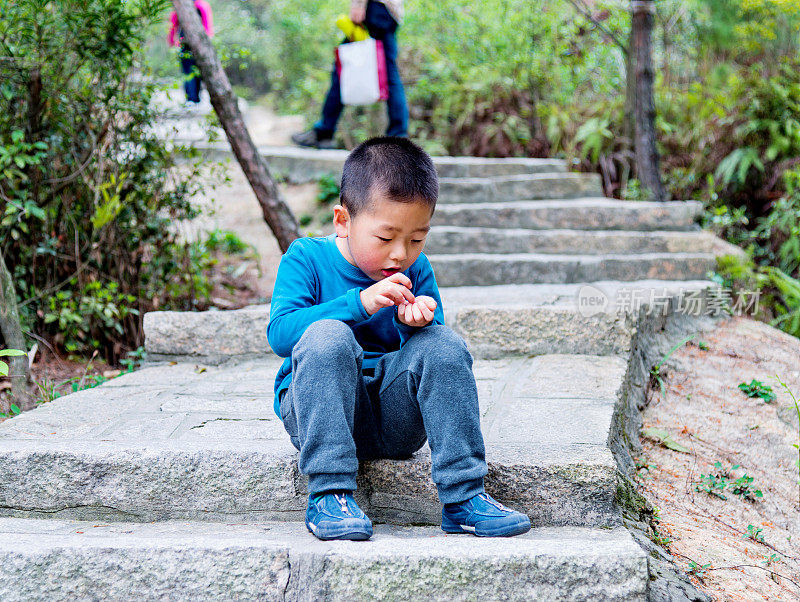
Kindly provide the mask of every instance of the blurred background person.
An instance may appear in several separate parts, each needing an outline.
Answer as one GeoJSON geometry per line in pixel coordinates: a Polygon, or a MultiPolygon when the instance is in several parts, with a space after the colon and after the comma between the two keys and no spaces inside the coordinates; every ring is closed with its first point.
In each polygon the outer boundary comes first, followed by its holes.
{"type": "MultiPolygon", "coordinates": [[[[186,95],[186,102],[196,104],[200,103],[200,93],[201,79],[193,56],[183,40],[183,32],[179,23],[177,14],[174,10],[170,16],[170,30],[168,36],[168,42],[170,46],[180,46],[179,58],[184,78],[184,87],[186,95]]],[[[213,37],[214,33],[212,9],[205,0],[195,0],[195,6],[201,19],[202,24],[208,36],[213,37]]]]}

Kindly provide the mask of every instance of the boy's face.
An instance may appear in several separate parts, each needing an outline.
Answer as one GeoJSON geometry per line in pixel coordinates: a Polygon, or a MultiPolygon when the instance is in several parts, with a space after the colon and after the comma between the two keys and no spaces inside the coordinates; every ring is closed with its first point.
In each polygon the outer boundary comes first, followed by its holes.
{"type": "Polygon", "coordinates": [[[427,234],[430,229],[431,210],[427,204],[422,201],[408,202],[399,202],[386,199],[380,194],[373,193],[371,205],[352,219],[347,209],[340,205],[334,206],[334,224],[337,236],[336,243],[346,260],[359,268],[373,280],[379,281],[398,271],[403,271],[413,264],[422,252],[427,234]]]}

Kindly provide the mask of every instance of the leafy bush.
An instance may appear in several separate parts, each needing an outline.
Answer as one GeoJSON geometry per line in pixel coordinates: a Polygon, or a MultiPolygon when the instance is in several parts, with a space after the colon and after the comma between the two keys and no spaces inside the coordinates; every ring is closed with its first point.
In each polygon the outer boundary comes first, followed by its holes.
{"type": "Polygon", "coordinates": [[[107,361],[114,362],[127,350],[139,347],[142,341],[141,316],[152,308],[202,307],[207,289],[202,284],[203,260],[177,235],[175,223],[198,215],[189,198],[199,191],[197,157],[191,154],[181,170],[174,169],[184,148],[168,149],[152,132],[156,117],[149,103],[155,89],[140,56],[148,25],[161,19],[168,4],[165,0],[0,0],[0,147],[0,242],[16,286],[25,330],[48,336],[71,352],[100,348],[107,361]]]}

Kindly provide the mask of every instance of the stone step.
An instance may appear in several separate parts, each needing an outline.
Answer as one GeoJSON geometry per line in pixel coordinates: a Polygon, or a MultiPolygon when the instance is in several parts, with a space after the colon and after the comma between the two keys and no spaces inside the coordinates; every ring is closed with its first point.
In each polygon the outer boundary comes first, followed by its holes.
{"type": "Polygon", "coordinates": [[[509,254],[520,253],[539,253],[570,254],[578,252],[586,254],[625,253],[675,253],[700,252],[722,254],[743,254],[743,250],[720,239],[708,231],[640,231],[602,230],[594,231],[565,229],[535,230],[512,228],[491,228],[448,226],[434,226],[426,239],[425,248],[426,255],[469,253],[509,254]]]}
{"type": "Polygon", "coordinates": [[[223,524],[172,521],[154,524],[119,522],[104,523],[51,520],[0,519],[0,554],[4,568],[0,581],[0,598],[9,601],[23,600],[130,599],[134,591],[136,599],[207,600],[253,599],[290,601],[313,600],[343,601],[394,600],[467,601],[646,600],[647,557],[625,529],[543,528],[512,538],[476,538],[466,535],[446,535],[435,527],[392,527],[378,524],[370,542],[318,541],[299,523],[223,524]]]}
{"type": "Polygon", "coordinates": [[[599,173],[550,173],[497,176],[486,178],[440,178],[438,203],[473,203],[514,202],[519,200],[554,199],[562,199],[597,196],[602,196],[603,192],[599,173]]]}
{"type": "Polygon", "coordinates": [[[696,222],[702,211],[702,203],[695,201],[674,201],[664,202],[624,201],[602,198],[581,198],[581,199],[478,203],[441,204],[437,206],[431,221],[432,225],[471,227],[501,227],[543,230],[548,229],[652,231],[657,230],[699,230],[696,222]]]}
{"type": "MultiPolygon", "coordinates": [[[[333,174],[340,180],[343,165],[350,152],[345,150],[320,150],[287,146],[260,146],[259,151],[266,161],[273,174],[285,176],[290,182],[299,183],[314,181],[325,175],[333,174]]],[[[538,173],[566,173],[566,162],[559,159],[456,157],[447,156],[432,156],[438,174],[442,178],[481,178],[497,176],[538,173]]],[[[225,141],[214,143],[193,143],[194,147],[208,152],[211,156],[219,158],[233,158],[229,145],[225,141]]]]}
{"type": "Polygon", "coordinates": [[[586,255],[536,254],[532,253],[502,254],[463,253],[451,255],[430,255],[429,259],[436,274],[437,283],[441,286],[471,286],[532,283],[575,283],[605,280],[633,281],[646,279],[683,280],[705,278],[708,271],[717,267],[714,253],[653,253],[586,255]]]}
{"type": "MultiPolygon", "coordinates": [[[[712,292],[720,289],[714,282],[701,280],[689,281],[644,280],[632,282],[604,281],[576,284],[526,284],[487,286],[444,287],[440,289],[447,324],[467,340],[473,356],[481,358],[495,358],[508,354],[576,353],[600,355],[629,353],[633,326],[631,317],[645,307],[660,310],[666,306],[668,299],[681,300],[683,311],[697,314],[718,309],[718,300],[712,292]]],[[[218,363],[235,357],[272,354],[265,335],[269,314],[269,305],[259,305],[237,310],[197,312],[148,312],[144,317],[145,347],[150,359],[167,361],[196,359],[208,363],[218,363]]]]}
{"type": "MultiPolygon", "coordinates": [[[[274,357],[228,363],[217,367],[186,362],[153,366],[114,379],[98,387],[64,396],[0,424],[0,449],[5,465],[0,475],[0,516],[147,521],[175,519],[248,522],[271,520],[302,520],[307,500],[307,479],[297,471],[297,454],[273,409],[273,384],[281,359],[274,357]]],[[[622,395],[627,363],[621,356],[548,355],[474,361],[489,473],[485,480],[487,491],[501,501],[528,514],[536,525],[608,526],[619,523],[614,504],[617,467],[608,446],[615,408],[622,395]]],[[[430,452],[426,445],[409,460],[381,460],[361,462],[356,499],[375,521],[397,524],[440,524],[441,508],[430,475],[430,452]]]]}

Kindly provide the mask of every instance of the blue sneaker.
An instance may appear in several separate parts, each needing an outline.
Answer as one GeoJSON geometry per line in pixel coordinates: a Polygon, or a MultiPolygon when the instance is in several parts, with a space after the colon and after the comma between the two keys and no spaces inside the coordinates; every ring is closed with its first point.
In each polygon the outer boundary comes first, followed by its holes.
{"type": "Polygon", "coordinates": [[[509,509],[485,493],[480,493],[461,503],[445,504],[442,511],[442,530],[448,533],[471,533],[477,536],[487,537],[514,536],[530,531],[531,523],[527,516],[519,512],[509,509]]]}
{"type": "Polygon", "coordinates": [[[310,495],[306,515],[306,525],[310,532],[322,540],[344,539],[351,540],[367,540],[373,535],[372,522],[359,507],[352,496],[352,492],[340,491],[338,492],[327,492],[310,495]]]}

